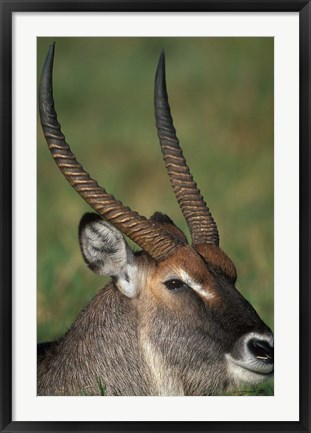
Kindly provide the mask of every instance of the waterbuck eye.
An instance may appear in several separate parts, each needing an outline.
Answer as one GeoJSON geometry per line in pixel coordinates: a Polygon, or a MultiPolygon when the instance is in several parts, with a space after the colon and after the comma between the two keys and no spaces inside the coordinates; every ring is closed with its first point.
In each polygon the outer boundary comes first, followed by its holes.
{"type": "Polygon", "coordinates": [[[176,279],[171,279],[169,280],[164,282],[165,285],[168,289],[173,291],[189,287],[187,284],[180,280],[176,279]]]}

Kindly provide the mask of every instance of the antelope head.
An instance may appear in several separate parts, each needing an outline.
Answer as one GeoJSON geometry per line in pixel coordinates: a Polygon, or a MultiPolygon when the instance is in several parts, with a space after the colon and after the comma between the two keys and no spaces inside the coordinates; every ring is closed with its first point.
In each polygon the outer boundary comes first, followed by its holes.
{"type": "Polygon", "coordinates": [[[273,354],[273,335],[250,304],[238,291],[235,286],[237,276],[235,266],[219,245],[219,236],[217,226],[191,174],[179,144],[170,111],[166,87],[164,52],[160,58],[155,79],[155,112],[158,135],[165,163],[173,189],[191,234],[191,245],[187,241],[186,237],[167,216],[157,212],[149,219],[133,211],[117,200],[102,187],[85,171],[72,152],[60,128],[54,107],[52,87],[52,71],[55,46],[51,46],[45,61],[40,84],[40,112],[43,131],[53,158],[66,179],[85,201],[95,210],[97,214],[85,214],[80,223],[79,236],[82,254],[90,269],[99,274],[112,276],[115,286],[131,304],[137,321],[137,337],[142,348],[143,357],[160,391],[164,375],[166,383],[173,382],[179,386],[179,392],[188,395],[206,395],[240,383],[254,384],[272,376],[274,367],[273,354]],[[134,254],[125,241],[124,234],[142,248],[134,254]]]}

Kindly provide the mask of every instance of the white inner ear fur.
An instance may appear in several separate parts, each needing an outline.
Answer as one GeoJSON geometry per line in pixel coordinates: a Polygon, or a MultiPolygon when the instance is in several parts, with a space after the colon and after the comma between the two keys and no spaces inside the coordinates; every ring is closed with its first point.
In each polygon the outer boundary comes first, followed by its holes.
{"type": "Polygon", "coordinates": [[[138,295],[139,290],[137,282],[137,267],[135,263],[135,257],[132,251],[127,244],[122,234],[113,226],[104,220],[100,219],[88,223],[81,229],[80,236],[80,244],[83,256],[86,262],[93,271],[100,275],[108,275],[116,278],[116,285],[121,292],[128,297],[132,298],[138,295]]]}
{"type": "Polygon", "coordinates": [[[126,273],[125,277],[118,277],[117,282],[116,280],[116,285],[121,292],[125,295],[130,298],[133,298],[137,296],[139,292],[137,273],[137,269],[136,265],[134,265],[128,264],[126,273]]]}

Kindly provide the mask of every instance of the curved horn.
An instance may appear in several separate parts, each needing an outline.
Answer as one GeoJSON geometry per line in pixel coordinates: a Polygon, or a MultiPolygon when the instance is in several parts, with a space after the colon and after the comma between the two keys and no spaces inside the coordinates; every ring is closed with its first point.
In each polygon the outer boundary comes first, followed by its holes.
{"type": "Polygon", "coordinates": [[[52,77],[54,53],[54,49],[55,43],[50,47],[46,57],[42,72],[40,84],[39,105],[40,111],[41,123],[45,137],[52,155],[57,165],[69,183],[91,207],[157,260],[162,259],[180,244],[171,236],[153,222],[133,211],[117,200],[95,181],[90,176],[76,159],[65,139],[60,126],[54,106],[52,82],[52,77]]]}
{"type": "Polygon", "coordinates": [[[162,51],[156,73],[155,80],[155,91],[154,100],[156,121],[156,125],[163,155],[165,163],[170,179],[174,191],[183,214],[185,218],[191,234],[193,244],[207,243],[219,245],[219,238],[217,226],[191,174],[188,166],[181,150],[174,126],[167,95],[165,73],[165,60],[164,51],[162,51]]]}

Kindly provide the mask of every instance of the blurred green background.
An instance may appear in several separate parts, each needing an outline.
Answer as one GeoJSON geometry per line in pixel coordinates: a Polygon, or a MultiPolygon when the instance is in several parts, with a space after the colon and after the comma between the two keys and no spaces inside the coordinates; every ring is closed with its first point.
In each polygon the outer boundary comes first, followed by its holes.
{"type": "MultiPolygon", "coordinates": [[[[54,70],[54,94],[58,116],[67,140],[87,171],[112,193],[130,207],[147,216],[158,210],[168,214],[181,229],[187,230],[170,185],[165,169],[156,133],[153,109],[153,79],[161,49],[165,48],[168,91],[175,127],[192,173],[218,224],[221,246],[233,260],[238,270],[237,287],[254,306],[265,322],[273,329],[273,190],[273,67],[274,57],[273,38],[38,38],[38,81],[48,47],[55,39],[56,47],[54,70]]],[[[105,283],[105,279],[92,273],[83,262],[78,245],[77,228],[82,214],[91,210],[64,179],[51,157],[38,122],[38,216],[38,341],[49,340],[62,335],[71,324],[79,312],[105,283]]]]}

